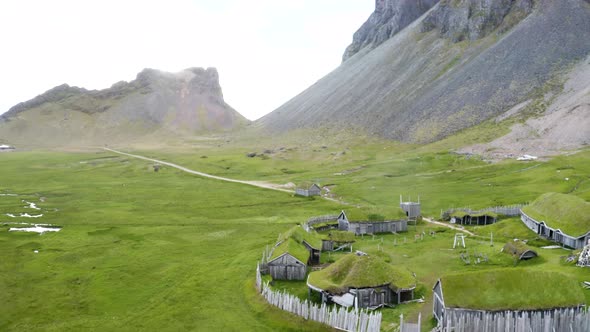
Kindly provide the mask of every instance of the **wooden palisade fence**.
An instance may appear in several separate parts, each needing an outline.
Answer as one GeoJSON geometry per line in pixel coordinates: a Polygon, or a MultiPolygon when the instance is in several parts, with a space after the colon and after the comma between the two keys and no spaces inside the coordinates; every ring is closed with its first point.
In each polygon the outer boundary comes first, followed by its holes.
{"type": "Polygon", "coordinates": [[[512,311],[500,312],[454,311],[447,312],[448,316],[447,325],[441,328],[443,332],[466,332],[475,331],[498,332],[567,332],[590,331],[590,314],[586,310],[572,309],[561,309],[546,311],[524,312],[516,312],[512,311]]]}
{"type": "Polygon", "coordinates": [[[469,208],[452,208],[447,210],[444,214],[449,214],[457,211],[461,211],[470,214],[482,214],[487,212],[491,212],[499,215],[510,216],[520,216],[520,212],[523,207],[527,205],[523,204],[516,204],[518,205],[502,206],[490,207],[479,210],[473,210],[469,208]]]}
{"type": "Polygon", "coordinates": [[[382,317],[380,312],[371,312],[354,310],[350,311],[343,307],[337,307],[331,308],[327,307],[325,303],[318,305],[312,303],[306,300],[302,300],[292,295],[285,292],[273,291],[267,283],[263,284],[259,266],[257,266],[256,275],[256,285],[258,290],[269,303],[281,309],[302,317],[307,320],[310,320],[322,323],[344,331],[365,332],[379,332],[382,317]]]}

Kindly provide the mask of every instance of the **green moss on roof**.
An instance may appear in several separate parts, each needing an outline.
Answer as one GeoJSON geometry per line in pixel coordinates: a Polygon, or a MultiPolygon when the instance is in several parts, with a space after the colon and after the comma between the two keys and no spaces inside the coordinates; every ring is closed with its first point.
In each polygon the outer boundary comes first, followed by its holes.
{"type": "Polygon", "coordinates": [[[536,253],[532,248],[528,246],[523,242],[519,240],[516,241],[512,240],[508,242],[507,242],[503,248],[503,252],[507,254],[514,255],[519,257],[523,254],[528,251],[532,251],[536,253]]]}
{"type": "Polygon", "coordinates": [[[271,261],[285,253],[289,253],[289,254],[302,262],[306,265],[309,258],[309,251],[301,244],[297,242],[291,238],[287,238],[286,240],[282,241],[279,245],[274,248],[273,252],[269,261],[271,261]]]}
{"type": "Polygon", "coordinates": [[[577,306],[585,302],[585,297],[579,284],[573,279],[560,273],[543,271],[536,271],[512,268],[512,269],[491,270],[448,275],[441,279],[445,304],[448,307],[484,310],[536,310],[577,306]]]}
{"type": "Polygon", "coordinates": [[[590,231],[590,203],[576,196],[572,195],[556,193],[547,193],[542,195],[529,205],[522,209],[525,213],[539,222],[544,221],[550,228],[559,229],[564,233],[571,236],[578,237],[583,235],[590,231]]]}
{"type": "Polygon", "coordinates": [[[342,231],[330,231],[329,233],[323,234],[322,239],[323,240],[331,240],[335,242],[342,243],[348,243],[355,242],[355,237],[354,233],[350,232],[342,231]]]}
{"type": "Polygon", "coordinates": [[[321,239],[319,235],[314,231],[310,232],[305,231],[301,226],[295,226],[286,234],[297,242],[303,244],[303,240],[316,249],[321,249],[322,245],[321,239]]]}
{"type": "Polygon", "coordinates": [[[407,269],[393,266],[374,256],[358,256],[350,253],[325,269],[320,271],[312,272],[309,276],[308,282],[313,286],[330,292],[334,294],[340,294],[345,292],[350,288],[364,288],[388,285],[391,289],[395,291],[399,289],[410,289],[415,287],[415,279],[407,269]]]}
{"type": "Polygon", "coordinates": [[[405,219],[407,218],[404,211],[399,207],[373,207],[371,208],[350,208],[344,211],[347,217],[350,222],[376,221],[397,220],[405,219]]]}

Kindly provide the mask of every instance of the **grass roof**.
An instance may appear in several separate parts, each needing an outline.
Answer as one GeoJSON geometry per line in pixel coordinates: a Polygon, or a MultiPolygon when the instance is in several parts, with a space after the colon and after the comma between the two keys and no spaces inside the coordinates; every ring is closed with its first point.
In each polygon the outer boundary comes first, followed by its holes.
{"type": "Polygon", "coordinates": [[[382,221],[391,220],[395,220],[406,219],[407,217],[404,211],[399,207],[374,207],[370,208],[350,208],[345,211],[347,217],[350,222],[382,221]]]}
{"type": "Polygon", "coordinates": [[[320,271],[312,272],[309,276],[308,282],[313,286],[330,292],[334,294],[341,294],[345,292],[350,288],[364,288],[388,285],[393,290],[414,288],[416,283],[415,279],[411,273],[406,269],[393,266],[374,256],[358,256],[354,254],[348,254],[337,261],[325,269],[320,271]]]}
{"type": "Polygon", "coordinates": [[[309,258],[309,251],[301,244],[297,242],[292,238],[288,238],[283,241],[276,247],[274,249],[270,259],[268,260],[270,261],[280,256],[285,253],[288,253],[306,265],[309,258]]]}
{"type": "Polygon", "coordinates": [[[321,249],[322,243],[320,236],[315,232],[308,232],[304,230],[301,226],[295,226],[284,235],[293,239],[297,242],[301,244],[305,241],[310,245],[316,249],[321,249]]]}
{"type": "Polygon", "coordinates": [[[441,278],[444,300],[447,307],[463,308],[483,310],[536,310],[577,306],[585,303],[585,297],[581,288],[576,281],[565,275],[555,272],[539,271],[511,268],[512,269],[491,270],[449,275],[441,278]]]}
{"type": "Polygon", "coordinates": [[[350,243],[355,242],[355,234],[351,232],[341,231],[331,231],[327,233],[322,235],[322,239],[325,240],[331,240],[335,242],[342,243],[350,243]]]}
{"type": "Polygon", "coordinates": [[[504,245],[503,250],[504,253],[517,256],[519,257],[523,254],[528,251],[532,251],[536,253],[532,248],[527,245],[522,241],[518,240],[511,240],[504,245]]]}
{"type": "Polygon", "coordinates": [[[559,229],[566,234],[577,237],[584,235],[590,230],[590,203],[579,197],[572,195],[556,193],[547,193],[542,195],[529,205],[522,209],[526,214],[538,221],[544,221],[549,226],[555,229],[559,229]]]}

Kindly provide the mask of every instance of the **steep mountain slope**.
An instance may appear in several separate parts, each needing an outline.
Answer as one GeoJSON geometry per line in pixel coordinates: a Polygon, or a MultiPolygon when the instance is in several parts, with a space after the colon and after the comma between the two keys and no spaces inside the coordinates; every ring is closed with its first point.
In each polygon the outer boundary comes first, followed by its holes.
{"type": "Polygon", "coordinates": [[[354,35],[352,44],[348,46],[343,56],[343,62],[366,47],[375,48],[399,32],[435,5],[440,0],[376,0],[375,10],[368,19],[354,35]]]}
{"type": "Polygon", "coordinates": [[[139,73],[136,79],[130,82],[120,82],[107,89],[98,91],[69,86],[65,84],[54,88],[26,102],[18,104],[0,117],[0,139],[19,146],[39,146],[119,143],[131,140],[140,140],[147,135],[159,135],[163,137],[188,135],[206,132],[231,130],[245,125],[248,121],[224,102],[217,71],[213,68],[191,68],[177,73],[167,73],[152,69],[146,69],[139,73]]]}
{"type": "Polygon", "coordinates": [[[530,100],[523,103],[495,119],[498,122],[506,118],[518,116],[527,110],[535,110],[538,106],[546,109],[521,123],[516,124],[512,126],[510,133],[488,143],[465,147],[459,151],[466,153],[474,153],[490,159],[500,159],[510,157],[515,157],[525,154],[540,156],[554,155],[566,150],[573,150],[590,145],[590,56],[571,70],[563,86],[563,91],[557,95],[547,94],[542,97],[543,105],[535,105],[534,101],[530,100]]]}
{"type": "Polygon", "coordinates": [[[590,4],[584,0],[441,0],[431,10],[375,49],[368,45],[346,61],[337,69],[275,111],[259,120],[259,124],[277,132],[299,128],[313,128],[330,127],[345,128],[358,127],[382,137],[411,142],[427,142],[434,141],[502,114],[518,104],[537,97],[550,87],[556,94],[560,88],[547,83],[556,80],[558,75],[571,69],[590,54],[590,4]]]}

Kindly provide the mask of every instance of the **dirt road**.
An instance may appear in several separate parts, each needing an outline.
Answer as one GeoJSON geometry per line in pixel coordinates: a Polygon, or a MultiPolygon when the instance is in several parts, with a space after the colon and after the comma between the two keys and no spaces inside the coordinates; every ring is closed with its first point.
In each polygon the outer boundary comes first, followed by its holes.
{"type": "Polygon", "coordinates": [[[104,147],[103,149],[114,153],[140,159],[157,163],[175,168],[188,173],[204,177],[228,182],[237,183],[268,189],[273,190],[294,194],[294,191],[282,188],[278,185],[261,181],[252,181],[240,180],[222,177],[209,174],[197,171],[172,163],[164,161],[146,157],[138,155],[131,154],[108,148],[104,147]]]}

